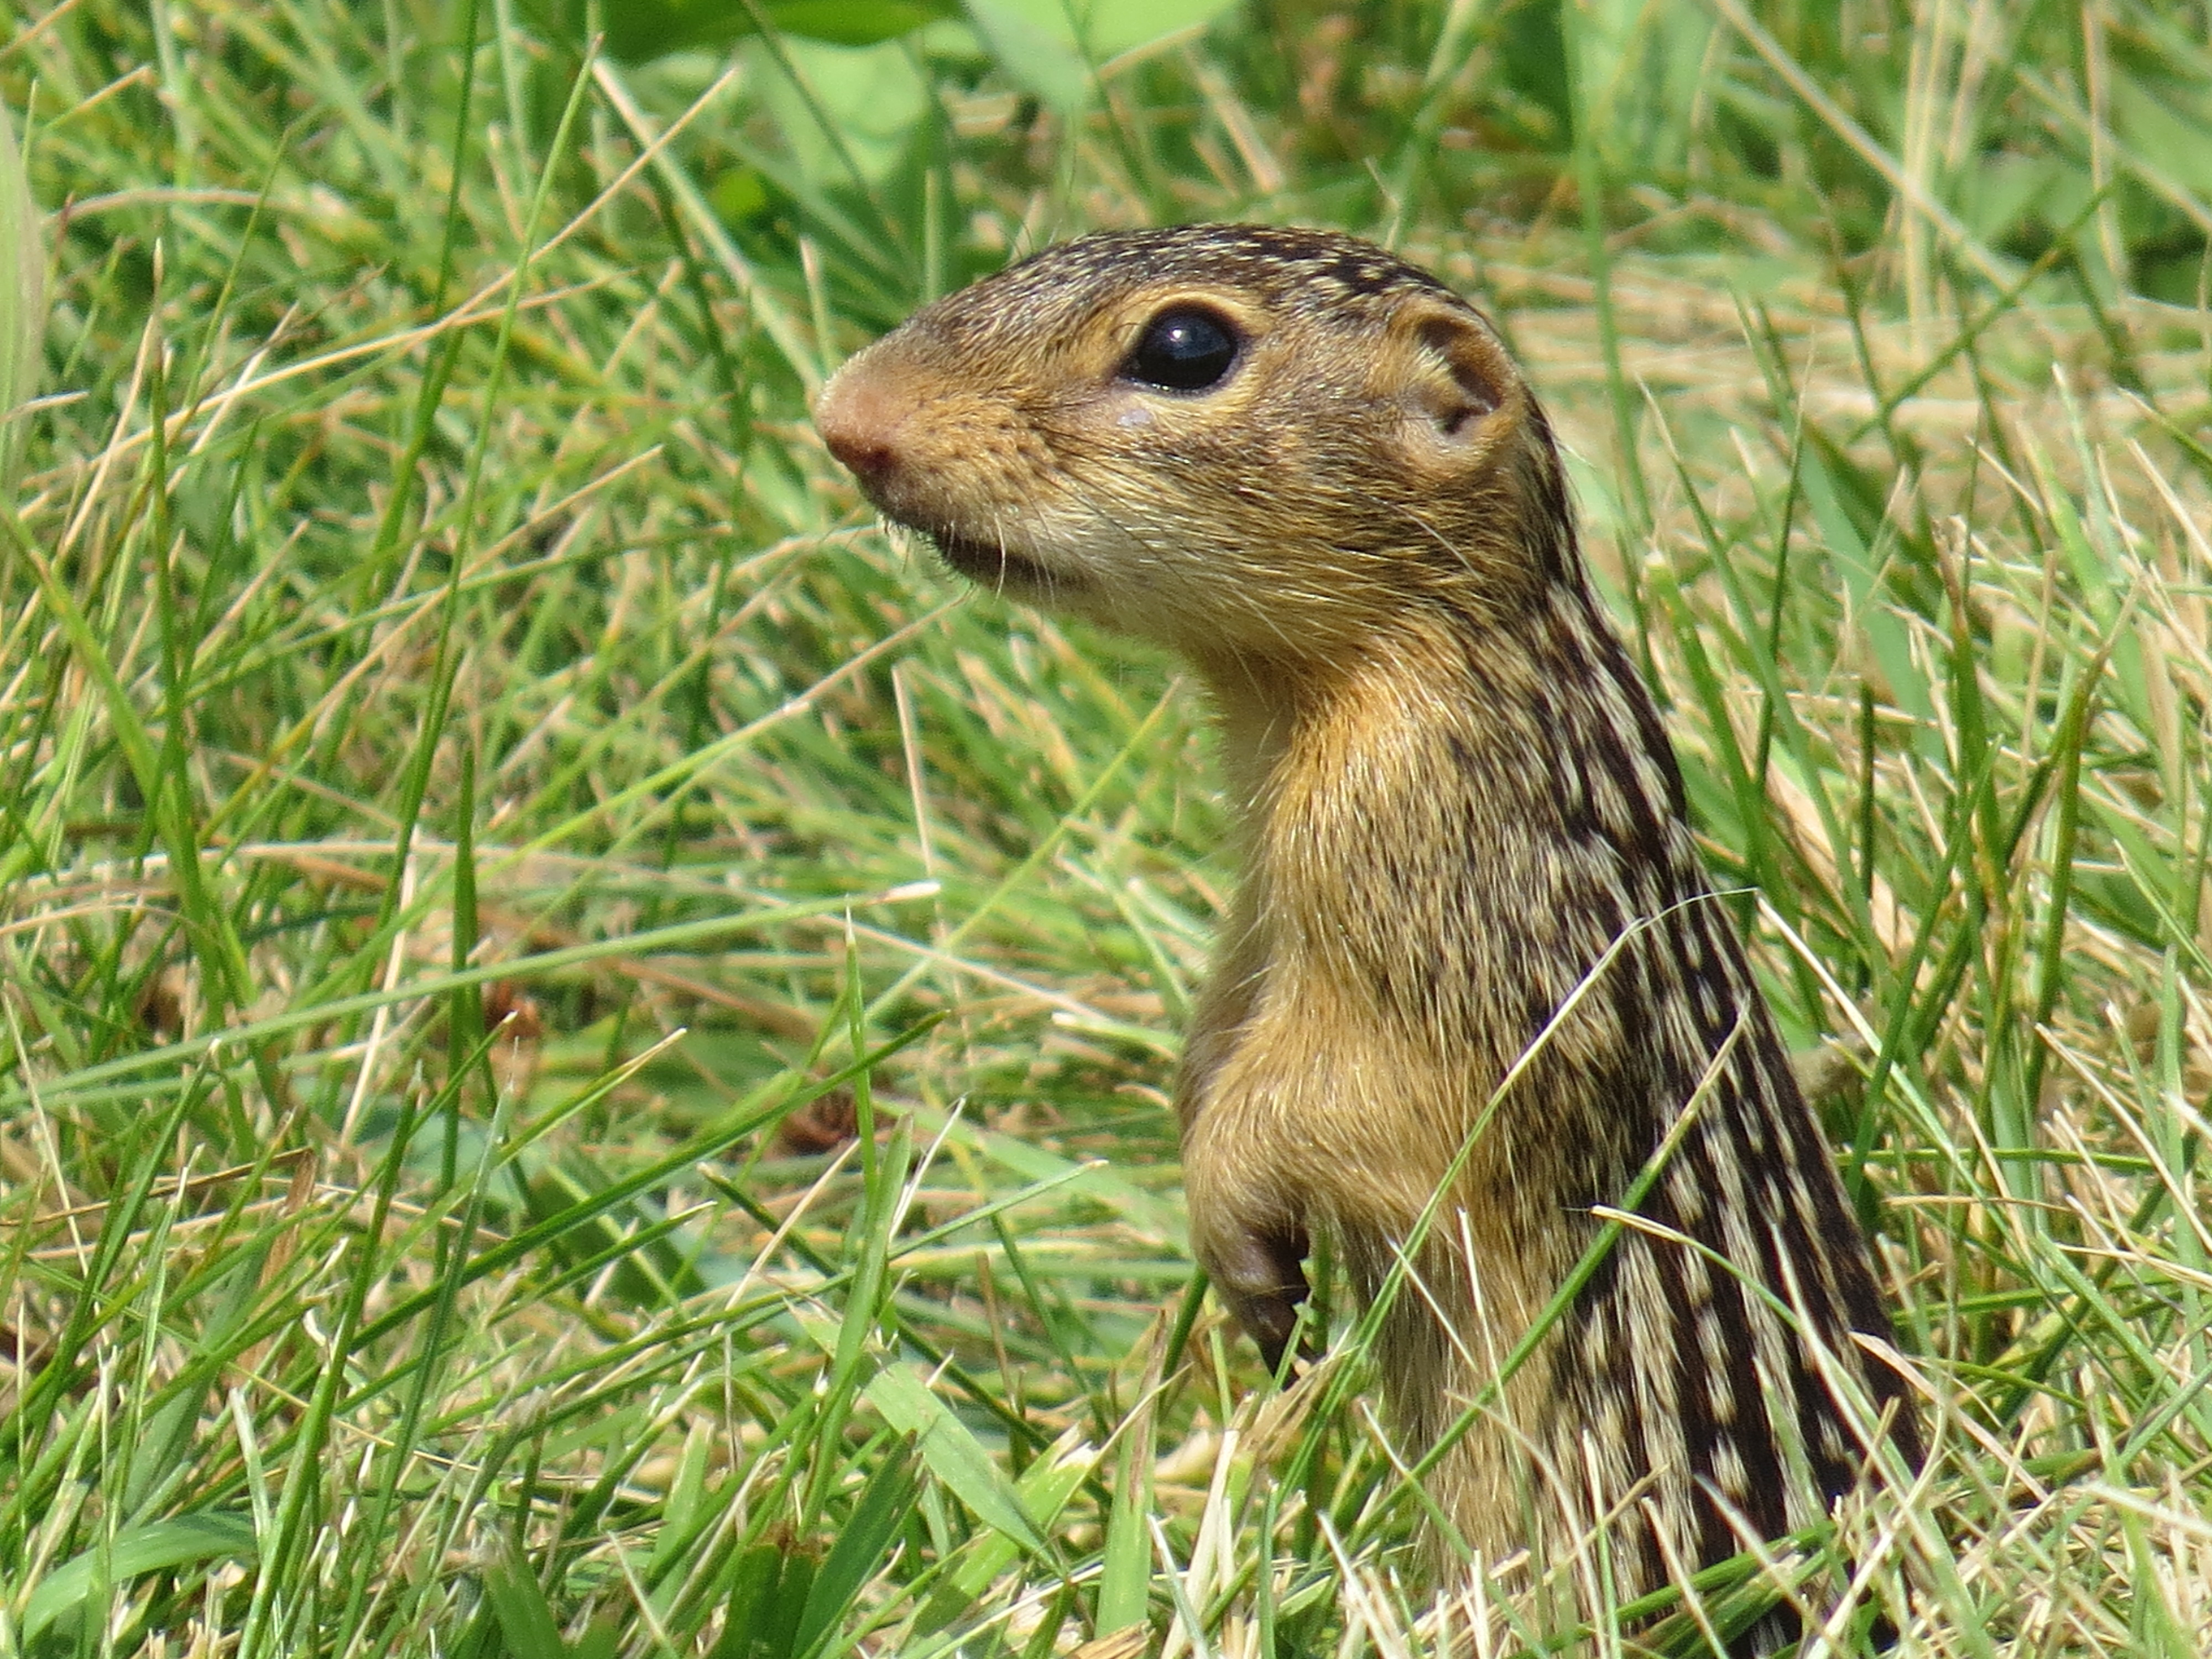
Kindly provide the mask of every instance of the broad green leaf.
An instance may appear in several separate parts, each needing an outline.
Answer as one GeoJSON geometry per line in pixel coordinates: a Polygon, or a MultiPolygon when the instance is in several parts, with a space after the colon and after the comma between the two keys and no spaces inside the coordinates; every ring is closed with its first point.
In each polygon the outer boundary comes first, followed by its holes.
{"type": "Polygon", "coordinates": [[[1006,77],[1047,104],[1064,112],[1079,111],[1091,100],[1094,76],[1073,40],[1012,0],[968,0],[968,12],[976,31],[1006,77]]]}
{"type": "Polygon", "coordinates": [[[933,22],[957,17],[960,8],[951,0],[785,0],[764,8],[775,28],[787,34],[825,43],[851,46],[867,46],[898,39],[933,22]]]}
{"type": "Polygon", "coordinates": [[[998,5],[1023,13],[1038,26],[1058,33],[1071,44],[1078,45],[1096,62],[1101,63],[1168,36],[1204,26],[1228,9],[1228,0],[994,0],[998,5]]]}
{"type": "Polygon", "coordinates": [[[1146,1528],[1152,1501],[1152,1418],[1147,1411],[1140,1434],[1123,1433],[1117,1455],[1112,1510],[1109,1516],[1098,1594],[1097,1625],[1103,1635],[1140,1623],[1146,1615],[1151,1583],[1152,1544],[1146,1528]]]}
{"type": "Polygon", "coordinates": [[[560,1635],[557,1621],[534,1574],[520,1557],[511,1552],[486,1570],[484,1586],[507,1650],[520,1659],[564,1659],[568,1650],[560,1635]]]}
{"type": "Polygon", "coordinates": [[[871,1476],[806,1595],[792,1652],[801,1659],[820,1647],[872,1577],[911,1507],[918,1484],[912,1452],[890,1455],[871,1476]]]}
{"type": "Polygon", "coordinates": [[[895,1430],[915,1436],[918,1452],[932,1474],[985,1524],[1041,1558],[1049,1557],[1048,1548],[1020,1495],[964,1425],[906,1365],[891,1365],[878,1373],[863,1395],[895,1430]]]}
{"type": "Polygon", "coordinates": [[[23,1620],[22,1638],[27,1644],[59,1618],[82,1606],[103,1570],[108,1583],[118,1585],[143,1574],[223,1558],[250,1560],[258,1553],[252,1522],[246,1516],[204,1510],[123,1529],[105,1550],[87,1550],[45,1577],[31,1595],[23,1620]]]}
{"type": "MultiPolygon", "coordinates": [[[[953,1558],[948,1581],[940,1585],[916,1623],[918,1631],[925,1633],[942,1629],[973,1605],[1017,1559],[1022,1547],[1004,1532],[995,1530],[977,1535],[953,1558]]],[[[1014,1486],[1024,1512],[1048,1531],[1098,1462],[1099,1450],[1083,1440],[1080,1428],[1070,1428],[1046,1454],[1033,1460],[1014,1486]]]]}
{"type": "Polygon", "coordinates": [[[793,159],[810,183],[830,186],[873,184],[897,167],[916,125],[930,108],[929,88],[913,56],[900,41],[853,47],[787,38],[772,52],[764,42],[750,42],[744,52],[752,84],[781,132],[793,159]]]}
{"type": "Polygon", "coordinates": [[[812,1582],[812,1563],[808,1557],[789,1554],[773,1544],[758,1544],[744,1552],[732,1571],[722,1634],[709,1654],[709,1659],[792,1659],[798,1626],[812,1582]]]}
{"type": "Polygon", "coordinates": [[[1006,75],[1046,102],[1066,112],[1079,109],[1090,101],[1095,84],[1094,67],[1176,33],[1202,27],[1227,9],[1227,0],[968,0],[967,13],[1006,75]]]}
{"type": "MultiPolygon", "coordinates": [[[[599,16],[607,53],[623,62],[641,63],[680,52],[722,52],[758,31],[753,11],[736,0],[624,0],[605,7],[599,16]]],[[[765,0],[757,11],[780,35],[849,46],[866,46],[897,39],[934,21],[957,15],[958,7],[949,0],[765,0]]],[[[589,12],[581,0],[548,0],[535,9],[537,26],[578,46],[585,40],[589,12]]]]}

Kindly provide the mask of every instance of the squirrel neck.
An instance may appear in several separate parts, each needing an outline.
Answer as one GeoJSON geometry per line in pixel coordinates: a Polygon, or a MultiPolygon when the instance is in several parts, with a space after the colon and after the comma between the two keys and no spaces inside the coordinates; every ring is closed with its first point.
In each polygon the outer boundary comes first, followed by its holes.
{"type": "Polygon", "coordinates": [[[1441,606],[1411,608],[1358,652],[1339,651],[1327,659],[1232,657],[1194,662],[1217,706],[1231,794],[1252,853],[1265,854],[1271,833],[1322,807],[1357,812],[1361,799],[1398,787],[1431,796],[1480,795],[1484,816],[1539,838],[1610,842],[1624,861],[1679,865],[1684,854],[1665,830],[1685,819],[1685,803],[1672,749],[1637,670],[1579,581],[1555,581],[1508,619],[1475,619],[1441,606]]]}
{"type": "Polygon", "coordinates": [[[1514,1053],[1617,941],[1633,934],[1632,955],[1686,955],[1738,976],[1741,956],[1723,917],[1711,914],[1672,750],[1636,669],[1579,584],[1555,581],[1526,610],[1494,622],[1422,611],[1322,668],[1237,661],[1206,672],[1221,711],[1226,768],[1241,829],[1244,918],[1268,967],[1317,972],[1449,1052],[1514,1053]],[[1685,907],[1694,912],[1650,931],[1647,926],[1685,907]]]}
{"type": "Polygon", "coordinates": [[[1458,724],[1475,689],[1469,669],[1470,652],[1489,656],[1512,653],[1504,641],[1474,639],[1441,614],[1408,617],[1358,652],[1338,652],[1324,659],[1237,657],[1197,665],[1218,708],[1225,771],[1245,835],[1264,842],[1270,825],[1313,808],[1318,797],[1340,793],[1353,799],[1382,772],[1395,772],[1458,724]]]}

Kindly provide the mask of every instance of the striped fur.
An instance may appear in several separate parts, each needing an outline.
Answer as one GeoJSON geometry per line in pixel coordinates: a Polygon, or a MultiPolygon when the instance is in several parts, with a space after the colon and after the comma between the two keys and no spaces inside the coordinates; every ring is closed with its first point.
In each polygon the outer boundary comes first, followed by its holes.
{"type": "Polygon", "coordinates": [[[1193,662],[1218,704],[1245,877],[1187,1047],[1179,1093],[1194,1247],[1220,1292],[1272,1359],[1291,1337],[1313,1229],[1334,1229],[1364,1297],[1374,1297],[1465,1146],[1463,1169],[1383,1326],[1381,1380],[1410,1454],[1432,1445],[1485,1389],[1599,1233],[1594,1206],[1619,1205],[1672,1132],[1679,1141],[1625,1231],[1553,1329],[1433,1477],[1457,1530],[1493,1563],[1532,1540],[1556,1560],[1610,1511],[1615,1590],[1626,1598],[1689,1569],[1818,1518],[1868,1455],[1792,1324],[1796,1318],[1893,1419],[1897,1445],[1917,1460],[1918,1437],[1898,1379],[1850,1340],[1887,1328],[1867,1251],[1730,924],[1695,855],[1678,767],[1650,698],[1588,589],[1549,425],[1488,322],[1430,277],[1370,246],[1323,233],[1200,226],[1080,239],[936,304],[849,364],[823,396],[822,430],[888,515],[931,535],[958,568],[1018,597],[1165,641],[1193,662]],[[1149,319],[1194,305],[1223,319],[1243,342],[1235,371],[1197,395],[1131,386],[1124,364],[1149,319]]]}

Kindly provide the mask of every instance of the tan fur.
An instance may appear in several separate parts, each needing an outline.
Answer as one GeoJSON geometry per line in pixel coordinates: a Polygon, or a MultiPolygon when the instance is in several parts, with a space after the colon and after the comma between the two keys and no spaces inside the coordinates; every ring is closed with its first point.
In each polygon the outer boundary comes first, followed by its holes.
{"type": "MultiPolygon", "coordinates": [[[[819,428],[888,516],[931,535],[957,568],[1011,595],[1162,641],[1186,655],[1217,702],[1245,874],[1188,1040],[1179,1091],[1193,1247],[1222,1296],[1272,1357],[1291,1336],[1311,1229],[1334,1228],[1363,1295],[1371,1297],[1483,1114],[1496,1105],[1383,1332],[1381,1372],[1395,1419],[1416,1456],[1475,1398],[1592,1242],[1591,1206],[1618,1203],[1703,1085],[1698,1111],[1641,1211],[1729,1262],[1632,1231],[1433,1484],[1462,1535],[1493,1563],[1530,1540],[1557,1558],[1593,1522],[1592,1472],[1603,1504],[1640,1504],[1617,1530],[1615,1577],[1624,1596],[1663,1581],[1662,1545],[1691,1565],[1735,1553],[1730,1516],[1766,1535],[1817,1519],[1866,1450],[1794,1331],[1736,1276],[1779,1295],[1875,1401],[1903,1401],[1893,1375],[1862,1365],[1850,1332],[1885,1330],[1864,1248],[1731,929],[1697,866],[1674,761],[1646,693],[1587,591],[1548,425],[1488,323],[1432,279],[1368,245],[1322,233],[1200,227],[1082,239],[937,303],[846,366],[821,399],[819,428]],[[1218,386],[1177,392],[1131,379],[1132,353],[1153,319],[1195,304],[1237,331],[1241,355],[1218,386]]],[[[1893,1433],[1917,1456],[1917,1431],[1901,1413],[1893,1433]]]]}

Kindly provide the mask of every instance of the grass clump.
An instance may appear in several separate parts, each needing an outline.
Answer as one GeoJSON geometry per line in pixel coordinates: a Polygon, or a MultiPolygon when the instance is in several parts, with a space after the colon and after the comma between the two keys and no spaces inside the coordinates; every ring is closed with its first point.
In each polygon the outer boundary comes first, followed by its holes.
{"type": "Polygon", "coordinates": [[[805,424],[826,368],[917,303],[1037,242],[1097,224],[1235,215],[1339,223],[1431,263],[1497,313],[1557,416],[1607,595],[1669,707],[1711,861],[1729,883],[1892,1273],[1937,1455],[1787,1554],[1707,1580],[1696,1615],[1636,1639],[1596,1594],[1580,1607],[1601,1650],[1697,1634],[1808,1571],[1846,1585],[1824,1650],[1932,1653],[2192,1653],[2212,1641],[2212,1439],[2201,1157],[2212,1039],[2208,252],[2212,58],[2168,9],[2119,3],[2009,14],[1755,5],[1097,9],[854,7],[842,41],[806,38],[795,7],[672,54],[632,19],[609,58],[560,9],[283,3],[143,9],[85,0],[15,23],[0,64],[53,249],[43,399],[15,424],[21,480],[0,526],[0,1644],[24,1652],[896,1654],[1538,1651],[1549,1603],[1509,1580],[1425,1607],[1399,1554],[1417,1512],[1372,1415],[1277,1393],[1190,1280],[1163,1086],[1225,883],[1200,710],[1154,657],[960,592],[879,536],[805,424]]]}

